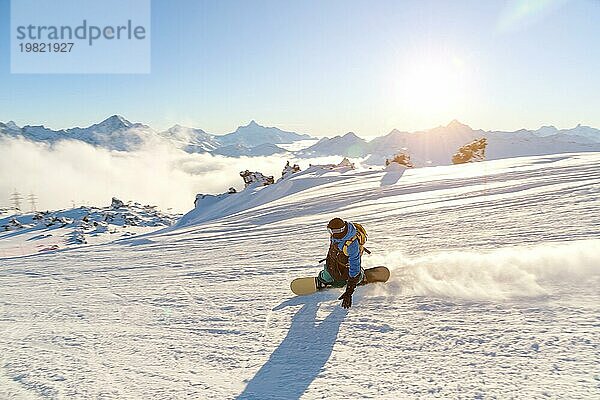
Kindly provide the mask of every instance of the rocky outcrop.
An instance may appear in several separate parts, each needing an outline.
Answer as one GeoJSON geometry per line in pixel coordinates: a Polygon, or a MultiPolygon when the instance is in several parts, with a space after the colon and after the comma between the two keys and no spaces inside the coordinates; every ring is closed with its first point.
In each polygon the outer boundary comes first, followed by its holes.
{"type": "Polygon", "coordinates": [[[410,158],[410,154],[400,153],[395,155],[392,159],[386,159],[385,163],[386,167],[392,164],[393,163],[404,166],[408,168],[413,168],[414,166],[411,161],[410,158]]]}
{"type": "Polygon", "coordinates": [[[301,171],[299,165],[295,164],[291,166],[289,161],[288,160],[282,172],[282,178],[280,179],[283,179],[290,176],[295,173],[301,171]]]}
{"type": "Polygon", "coordinates": [[[480,138],[459,148],[457,152],[453,155],[452,160],[453,164],[460,164],[465,163],[476,162],[485,160],[485,152],[487,144],[487,138],[480,138]]]}
{"type": "Polygon", "coordinates": [[[266,186],[274,183],[274,176],[266,176],[259,172],[252,172],[248,170],[240,171],[240,175],[243,179],[245,184],[245,188],[251,186],[266,186]]]}

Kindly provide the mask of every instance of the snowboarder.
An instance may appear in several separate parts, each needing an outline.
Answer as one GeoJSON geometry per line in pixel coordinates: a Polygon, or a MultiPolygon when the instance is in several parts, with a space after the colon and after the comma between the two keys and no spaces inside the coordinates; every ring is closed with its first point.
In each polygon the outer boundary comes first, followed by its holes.
{"type": "Polygon", "coordinates": [[[328,222],[327,228],[330,234],[330,245],[324,268],[319,274],[317,278],[317,284],[318,288],[323,288],[327,286],[340,287],[346,286],[345,292],[340,296],[338,300],[342,300],[341,306],[347,309],[351,307],[352,303],[352,296],[357,285],[363,281],[365,275],[364,270],[361,266],[361,257],[364,250],[363,246],[367,237],[366,232],[360,224],[345,221],[339,218],[334,218],[328,222]]]}

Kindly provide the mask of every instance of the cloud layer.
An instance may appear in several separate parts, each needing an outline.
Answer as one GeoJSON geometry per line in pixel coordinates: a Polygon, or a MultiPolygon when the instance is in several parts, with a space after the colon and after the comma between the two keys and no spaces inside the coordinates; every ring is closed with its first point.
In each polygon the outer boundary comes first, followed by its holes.
{"type": "MultiPolygon", "coordinates": [[[[232,158],[207,154],[190,154],[168,145],[159,143],[147,144],[135,152],[117,152],[95,147],[82,142],[65,140],[52,145],[28,141],[21,138],[5,138],[0,138],[0,207],[11,205],[10,194],[17,190],[25,199],[22,203],[22,210],[29,210],[30,206],[26,199],[30,193],[38,197],[38,209],[57,209],[83,205],[107,205],[114,196],[126,201],[131,200],[146,204],[156,205],[165,210],[171,209],[176,212],[185,212],[193,207],[194,198],[197,193],[221,193],[232,187],[243,189],[243,182],[239,175],[240,170],[251,169],[278,178],[288,158],[281,156],[232,158]]],[[[303,169],[310,163],[333,161],[340,162],[339,156],[315,160],[304,159],[300,161],[289,158],[290,162],[298,162],[303,169]]]]}

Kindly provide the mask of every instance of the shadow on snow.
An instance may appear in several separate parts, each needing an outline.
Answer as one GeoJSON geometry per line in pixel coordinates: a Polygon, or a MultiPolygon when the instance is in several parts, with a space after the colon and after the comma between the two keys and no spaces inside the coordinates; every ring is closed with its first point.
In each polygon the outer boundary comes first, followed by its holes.
{"type": "Polygon", "coordinates": [[[388,170],[382,178],[381,181],[380,186],[382,187],[395,185],[400,179],[406,170],[406,168],[400,167],[396,168],[398,169],[392,169],[388,170]]]}
{"type": "Polygon", "coordinates": [[[237,398],[238,400],[247,399],[298,399],[306,390],[312,382],[319,374],[331,355],[341,325],[346,315],[346,311],[337,305],[325,319],[318,323],[316,318],[318,309],[321,301],[332,300],[334,296],[328,296],[325,300],[322,296],[314,295],[313,296],[295,297],[275,307],[274,311],[290,306],[302,305],[293,318],[288,334],[268,360],[248,383],[245,389],[237,398]]]}

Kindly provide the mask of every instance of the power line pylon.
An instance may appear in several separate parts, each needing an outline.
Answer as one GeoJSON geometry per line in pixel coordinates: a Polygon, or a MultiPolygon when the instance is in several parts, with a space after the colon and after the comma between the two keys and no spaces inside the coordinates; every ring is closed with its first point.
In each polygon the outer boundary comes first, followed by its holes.
{"type": "Polygon", "coordinates": [[[18,212],[22,211],[21,210],[21,202],[23,199],[20,193],[15,189],[14,193],[11,195],[11,199],[13,203],[14,207],[14,209],[18,212]]]}
{"type": "Polygon", "coordinates": [[[38,198],[34,194],[30,194],[28,198],[31,207],[31,211],[34,212],[36,211],[36,203],[38,198]]]}

